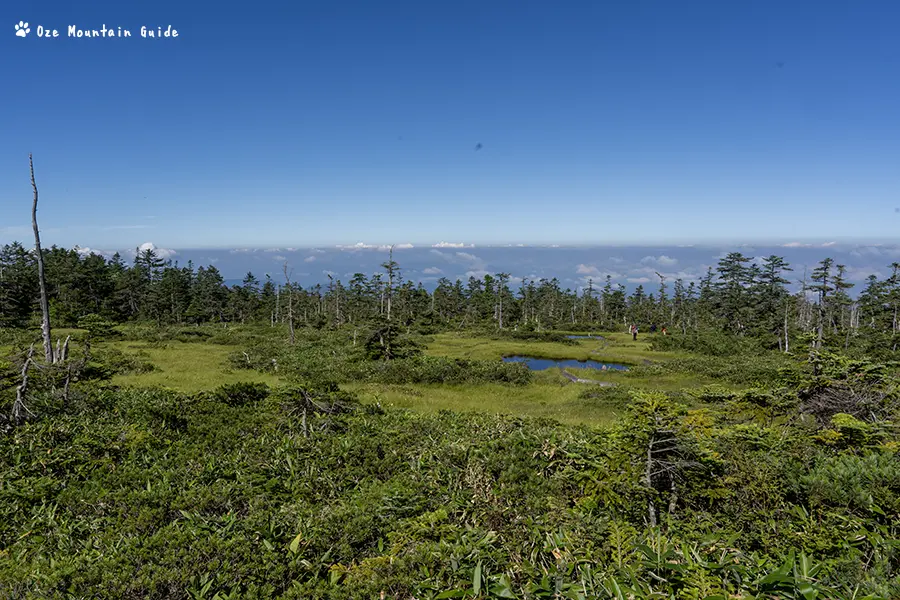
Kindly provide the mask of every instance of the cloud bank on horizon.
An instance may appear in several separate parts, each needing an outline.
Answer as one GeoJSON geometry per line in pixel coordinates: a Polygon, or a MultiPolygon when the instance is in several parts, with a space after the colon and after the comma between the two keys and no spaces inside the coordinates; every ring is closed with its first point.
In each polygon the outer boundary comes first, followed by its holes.
{"type": "MultiPolygon", "coordinates": [[[[794,242],[765,246],[738,245],[713,247],[688,245],[659,247],[635,246],[605,246],[585,247],[508,245],[502,246],[476,246],[472,244],[440,242],[418,246],[406,243],[394,245],[394,260],[398,262],[404,278],[432,288],[442,278],[466,281],[471,277],[481,278],[488,274],[509,273],[512,286],[527,280],[557,278],[563,288],[583,289],[591,282],[594,287],[602,286],[607,277],[631,290],[640,285],[655,288],[662,276],[670,286],[677,279],[696,283],[729,252],[737,251],[758,261],[769,255],[783,256],[794,270],[787,274],[795,286],[824,258],[829,257],[846,266],[847,280],[857,285],[853,292],[859,292],[870,274],[882,279],[890,275],[892,263],[900,261],[900,244],[840,244],[836,242],[806,243],[794,242]]],[[[382,270],[380,265],[387,260],[390,245],[361,243],[323,248],[296,248],[170,249],[146,242],[120,254],[126,258],[150,248],[162,258],[183,263],[192,260],[195,266],[215,265],[229,283],[237,283],[248,271],[261,278],[269,276],[276,281],[282,281],[283,265],[303,266],[305,272],[293,274],[298,283],[306,286],[324,282],[328,275],[346,281],[358,272],[369,276],[382,270]]],[[[86,247],[78,249],[82,254],[96,253],[109,257],[113,252],[86,247]]]]}

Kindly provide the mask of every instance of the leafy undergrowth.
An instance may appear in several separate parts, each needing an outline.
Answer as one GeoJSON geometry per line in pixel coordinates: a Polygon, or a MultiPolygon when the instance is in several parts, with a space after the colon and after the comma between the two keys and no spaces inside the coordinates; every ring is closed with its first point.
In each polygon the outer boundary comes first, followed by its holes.
{"type": "Polygon", "coordinates": [[[836,416],[823,426],[807,421],[776,425],[734,420],[731,402],[750,410],[763,400],[751,393],[721,396],[728,410],[687,410],[656,394],[622,395],[622,391],[585,388],[584,401],[611,401],[628,412],[614,427],[602,431],[541,420],[446,412],[423,414],[360,405],[332,386],[319,391],[245,384],[192,395],[157,390],[83,389],[66,412],[13,428],[0,441],[0,598],[300,599],[575,598],[805,598],[896,597],[900,593],[898,539],[900,476],[895,432],[887,425],[836,416]],[[659,432],[677,442],[677,452],[661,464],[675,474],[675,497],[655,473],[645,482],[646,448],[659,432]],[[648,525],[648,509],[658,524],[648,525]]]}

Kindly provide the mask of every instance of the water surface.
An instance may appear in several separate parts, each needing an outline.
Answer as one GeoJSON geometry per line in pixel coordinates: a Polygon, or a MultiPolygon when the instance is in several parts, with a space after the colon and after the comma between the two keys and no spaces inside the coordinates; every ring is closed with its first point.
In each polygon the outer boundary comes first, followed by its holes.
{"type": "Polygon", "coordinates": [[[601,370],[611,370],[624,371],[629,368],[624,365],[612,363],[604,363],[592,360],[584,360],[566,359],[558,360],[516,355],[502,358],[504,362],[518,362],[525,363],[528,368],[535,371],[545,370],[553,368],[589,368],[601,370]]]}

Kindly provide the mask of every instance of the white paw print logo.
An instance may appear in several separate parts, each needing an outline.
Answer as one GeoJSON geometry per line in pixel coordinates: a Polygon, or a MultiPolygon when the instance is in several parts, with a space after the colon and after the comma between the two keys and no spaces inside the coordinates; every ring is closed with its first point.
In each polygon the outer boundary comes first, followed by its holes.
{"type": "Polygon", "coordinates": [[[15,35],[19,37],[25,37],[30,32],[29,23],[20,21],[15,27],[16,32],[15,35]]]}

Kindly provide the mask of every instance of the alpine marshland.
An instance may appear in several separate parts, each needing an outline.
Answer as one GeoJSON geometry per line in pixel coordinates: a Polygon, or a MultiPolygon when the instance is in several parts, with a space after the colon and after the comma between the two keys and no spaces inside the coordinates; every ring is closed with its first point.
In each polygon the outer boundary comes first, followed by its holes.
{"type": "Polygon", "coordinates": [[[245,8],[223,6],[208,14],[187,3],[107,4],[110,16],[50,1],[2,41],[31,85],[13,87],[0,102],[14,116],[0,154],[0,596],[4,599],[303,600],[541,600],[889,600],[900,596],[900,249],[896,244],[897,151],[896,6],[882,2],[884,12],[819,5],[814,19],[797,7],[740,7],[711,2],[622,4],[463,3],[451,6],[393,2],[347,10],[301,3],[269,8],[266,27],[253,31],[245,8]],[[178,29],[177,38],[40,39],[31,28],[65,28],[74,17],[87,28],[178,29]],[[115,86],[58,88],[106,72],[119,74],[115,86]],[[860,65],[835,80],[833,67],[860,65]]]}

